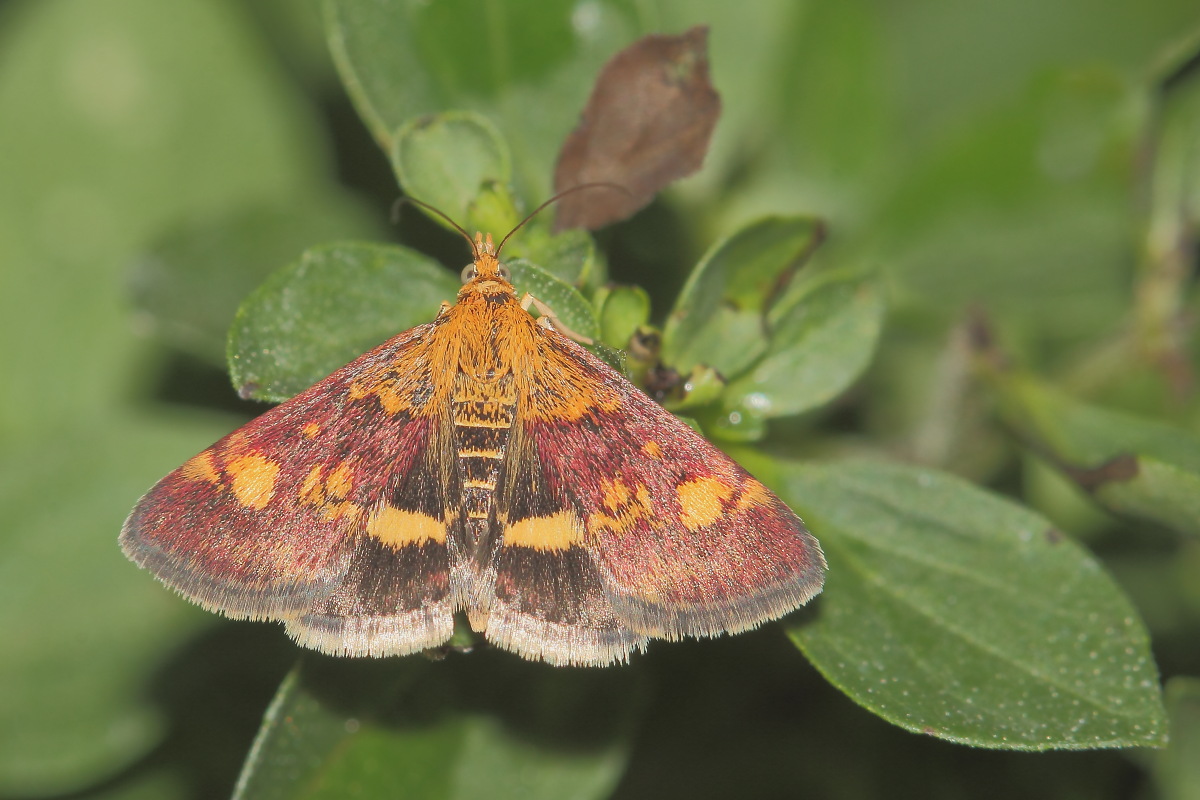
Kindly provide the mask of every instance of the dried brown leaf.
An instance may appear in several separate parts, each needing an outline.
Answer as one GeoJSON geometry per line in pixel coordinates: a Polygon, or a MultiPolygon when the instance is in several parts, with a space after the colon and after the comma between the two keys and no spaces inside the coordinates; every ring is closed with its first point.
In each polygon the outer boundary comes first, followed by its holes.
{"type": "Polygon", "coordinates": [[[601,188],[573,193],[559,201],[555,226],[557,230],[578,227],[593,230],[626,218],[648,204],[659,191],[672,182],[697,170],[703,162],[720,110],[720,97],[710,83],[707,55],[707,26],[696,26],[680,36],[647,35],[616,55],[602,69],[578,126],[566,139],[555,170],[555,193],[586,183],[609,183],[626,188],[626,192],[601,188]]]}

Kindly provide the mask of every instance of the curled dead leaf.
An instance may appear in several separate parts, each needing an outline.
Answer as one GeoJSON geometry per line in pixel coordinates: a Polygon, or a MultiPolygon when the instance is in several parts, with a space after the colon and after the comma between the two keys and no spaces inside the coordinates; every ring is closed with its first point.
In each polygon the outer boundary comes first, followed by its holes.
{"type": "Polygon", "coordinates": [[[568,136],[559,155],[554,182],[556,194],[584,183],[616,184],[627,191],[599,188],[566,196],[557,206],[555,228],[559,230],[578,227],[593,230],[626,218],[647,205],[662,188],[701,167],[720,112],[720,97],[710,83],[707,55],[707,26],[696,26],[680,36],[650,35],[642,38],[613,57],[601,71],[577,128],[568,136]]]}

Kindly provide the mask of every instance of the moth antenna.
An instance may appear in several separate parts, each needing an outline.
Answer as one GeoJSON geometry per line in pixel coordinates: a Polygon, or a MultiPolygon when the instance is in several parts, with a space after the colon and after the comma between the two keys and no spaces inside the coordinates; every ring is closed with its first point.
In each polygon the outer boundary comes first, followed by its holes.
{"type": "Polygon", "coordinates": [[[467,241],[471,248],[474,257],[478,257],[479,253],[473,239],[466,230],[447,214],[430,204],[410,196],[402,196],[393,204],[392,211],[393,222],[397,219],[400,207],[406,203],[414,204],[439,216],[453,227],[467,241]]]}
{"type": "Polygon", "coordinates": [[[508,239],[525,225],[534,217],[548,206],[568,195],[578,191],[595,188],[608,188],[618,190],[628,195],[633,195],[626,187],[610,182],[589,182],[571,187],[556,194],[538,206],[505,235],[496,249],[496,256],[498,257],[508,239]]]}

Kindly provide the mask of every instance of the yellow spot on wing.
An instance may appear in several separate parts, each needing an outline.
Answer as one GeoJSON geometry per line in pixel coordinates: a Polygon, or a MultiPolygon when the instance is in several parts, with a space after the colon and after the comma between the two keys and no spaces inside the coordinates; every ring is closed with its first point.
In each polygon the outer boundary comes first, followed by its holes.
{"type": "Polygon", "coordinates": [[[444,523],[429,515],[398,509],[388,505],[375,510],[367,519],[366,526],[367,533],[384,544],[396,548],[412,544],[419,545],[429,541],[444,543],[446,539],[446,527],[444,523]]]}
{"type": "Polygon", "coordinates": [[[215,466],[212,454],[206,451],[197,455],[185,463],[181,469],[182,475],[185,479],[193,481],[203,481],[214,484],[220,483],[220,475],[215,466]]]}
{"type": "Polygon", "coordinates": [[[358,380],[351,384],[349,391],[349,399],[356,400],[365,398],[374,394],[386,414],[393,415],[408,407],[406,401],[392,381],[380,381],[372,375],[367,378],[358,380]]]}
{"type": "Polygon", "coordinates": [[[251,453],[236,458],[227,464],[226,471],[231,478],[233,494],[241,504],[256,509],[262,509],[269,503],[274,493],[276,479],[280,469],[279,464],[259,454],[251,453]]]}
{"type": "Polygon", "coordinates": [[[321,465],[315,465],[306,476],[299,489],[298,502],[312,507],[320,519],[328,521],[345,517],[355,520],[364,512],[361,506],[340,499],[331,493],[327,495],[326,490],[333,476],[322,481],[323,469],[321,465]]]}
{"type": "Polygon", "coordinates": [[[406,408],[407,404],[404,397],[400,394],[392,384],[385,384],[378,387],[375,391],[382,408],[388,414],[393,415],[406,408]]]}
{"type": "Polygon", "coordinates": [[[653,440],[649,440],[643,444],[641,450],[647,455],[655,459],[660,459],[662,456],[662,450],[659,444],[653,440]]]}
{"type": "Polygon", "coordinates": [[[681,520],[685,528],[692,532],[713,523],[724,514],[724,502],[734,495],[734,489],[727,484],[713,477],[700,477],[678,485],[676,490],[679,503],[682,511],[681,520]]]}
{"type": "Polygon", "coordinates": [[[769,505],[773,496],[763,484],[752,478],[748,478],[741,488],[741,494],[737,502],[737,509],[741,511],[752,507],[769,505]]]}
{"type": "Polygon", "coordinates": [[[309,422],[301,429],[304,436],[311,439],[317,436],[320,432],[321,428],[319,424],[315,422],[309,422]]]}
{"type": "Polygon", "coordinates": [[[245,451],[248,445],[248,438],[246,434],[240,431],[235,431],[228,436],[225,441],[222,450],[222,454],[226,457],[232,457],[245,451]]]}
{"type": "Polygon", "coordinates": [[[325,487],[328,494],[336,499],[344,499],[349,493],[352,487],[353,471],[348,461],[342,461],[339,465],[325,480],[325,487]]]}
{"type": "Polygon", "coordinates": [[[605,482],[603,486],[603,504],[608,511],[612,512],[616,512],[626,505],[630,497],[630,492],[628,487],[622,480],[616,480],[609,482],[605,482]]]}
{"type": "Polygon", "coordinates": [[[357,520],[363,512],[362,507],[349,502],[345,502],[338,505],[335,511],[335,518],[349,517],[352,520],[357,520]]]}
{"type": "Polygon", "coordinates": [[[503,546],[523,546],[545,551],[550,550],[565,550],[583,541],[583,525],[576,515],[569,511],[562,511],[549,516],[525,518],[510,524],[504,530],[503,546]]]}
{"type": "Polygon", "coordinates": [[[651,518],[653,509],[648,489],[645,485],[638,485],[635,491],[631,491],[629,486],[618,479],[613,481],[602,481],[602,504],[610,513],[597,512],[588,517],[588,528],[594,531],[605,529],[615,532],[625,532],[631,530],[642,521],[651,518]]]}
{"type": "Polygon", "coordinates": [[[305,478],[299,490],[299,497],[301,501],[314,505],[320,505],[325,502],[324,493],[321,482],[322,468],[320,465],[314,465],[305,478]]]}

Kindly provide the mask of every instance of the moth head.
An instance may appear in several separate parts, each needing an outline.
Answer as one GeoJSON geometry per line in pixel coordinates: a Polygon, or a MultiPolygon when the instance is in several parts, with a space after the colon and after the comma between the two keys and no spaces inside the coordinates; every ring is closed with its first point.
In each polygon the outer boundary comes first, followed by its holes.
{"type": "Polygon", "coordinates": [[[469,294],[481,295],[512,295],[511,273],[507,266],[500,262],[490,234],[485,236],[479,232],[472,243],[473,253],[473,262],[464,267],[460,275],[464,285],[459,294],[460,299],[469,294]]]}
{"type": "MultiPolygon", "coordinates": [[[[499,261],[495,255],[488,251],[478,251],[474,261],[466,265],[459,274],[463,284],[468,284],[477,278],[492,279],[498,277],[511,284],[512,276],[508,266],[499,261]]],[[[489,234],[487,241],[489,248],[492,242],[489,234]]]]}

